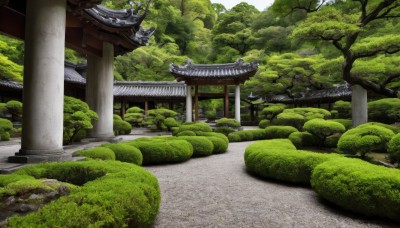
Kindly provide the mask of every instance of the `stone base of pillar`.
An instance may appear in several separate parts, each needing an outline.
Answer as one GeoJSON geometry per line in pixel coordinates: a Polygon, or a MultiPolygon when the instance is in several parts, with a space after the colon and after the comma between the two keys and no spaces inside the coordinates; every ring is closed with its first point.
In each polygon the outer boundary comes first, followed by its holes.
{"type": "Polygon", "coordinates": [[[16,153],[15,156],[12,156],[8,157],[8,162],[11,163],[34,163],[51,162],[62,161],[73,160],[71,154],[65,154],[45,155],[29,155],[18,153],[16,153]]]}

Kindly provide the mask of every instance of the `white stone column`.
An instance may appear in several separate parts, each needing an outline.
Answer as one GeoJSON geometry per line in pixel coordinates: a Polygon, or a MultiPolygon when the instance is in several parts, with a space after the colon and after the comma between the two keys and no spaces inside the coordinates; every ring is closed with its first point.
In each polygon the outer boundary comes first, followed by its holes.
{"type": "MultiPolygon", "coordinates": [[[[66,13],[66,0],[28,0],[26,8],[25,47],[23,94],[23,121],[21,144],[21,149],[17,156],[26,156],[33,155],[33,157],[48,157],[61,155],[63,152],[63,108],[64,84],[64,59],[65,37],[66,13]]],[[[29,157],[22,161],[12,160],[16,157],[10,157],[9,162],[30,162],[29,157]]]]}
{"type": "Polygon", "coordinates": [[[240,108],[240,84],[238,84],[237,86],[236,84],[235,91],[235,119],[240,122],[241,121],[240,108]]]}
{"type": "Polygon", "coordinates": [[[99,120],[93,123],[93,128],[89,134],[90,137],[99,138],[99,139],[104,138],[114,137],[113,128],[113,70],[114,48],[112,44],[103,41],[103,47],[102,58],[94,55],[88,55],[87,68],[86,98],[86,100],[90,108],[98,114],[99,120]]]}
{"type": "Polygon", "coordinates": [[[186,122],[192,122],[192,100],[191,91],[191,87],[190,85],[186,85],[187,90],[186,103],[186,122]]]}
{"type": "Polygon", "coordinates": [[[368,111],[367,94],[367,90],[362,87],[363,86],[357,85],[353,85],[352,88],[352,103],[351,101],[352,109],[352,117],[353,127],[355,127],[362,124],[367,122],[368,120],[368,111]]]}

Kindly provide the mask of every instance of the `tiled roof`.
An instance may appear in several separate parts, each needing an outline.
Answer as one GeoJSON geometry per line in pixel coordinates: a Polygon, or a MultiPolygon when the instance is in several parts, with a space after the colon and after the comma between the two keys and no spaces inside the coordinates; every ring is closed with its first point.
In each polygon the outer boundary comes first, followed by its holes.
{"type": "Polygon", "coordinates": [[[75,70],[79,67],[79,64],[75,64],[68,61],[65,61],[64,76],[65,83],[66,82],[84,85],[86,84],[86,79],[80,74],[75,70]]]}
{"type": "Polygon", "coordinates": [[[15,90],[22,90],[23,88],[23,87],[22,83],[11,81],[4,80],[0,80],[0,88],[7,88],[15,90]]]}
{"type": "Polygon", "coordinates": [[[322,90],[316,90],[305,93],[300,97],[291,98],[286,95],[276,95],[266,99],[268,101],[266,102],[285,103],[303,102],[324,101],[334,101],[342,99],[350,99],[352,93],[351,86],[352,85],[346,84],[341,84],[343,85],[338,85],[334,87],[322,90]]]}
{"type": "Polygon", "coordinates": [[[186,86],[184,83],[176,82],[144,82],[140,81],[136,82],[122,81],[116,81],[114,84],[114,97],[146,97],[153,98],[151,97],[166,98],[182,98],[186,97],[186,86]]]}
{"type": "Polygon", "coordinates": [[[219,64],[193,64],[191,60],[188,60],[185,65],[181,66],[173,64],[174,63],[170,64],[170,71],[175,77],[192,78],[230,78],[251,77],[257,72],[258,68],[258,64],[254,62],[248,63],[244,63],[244,60],[238,59],[235,63],[219,64]]]}

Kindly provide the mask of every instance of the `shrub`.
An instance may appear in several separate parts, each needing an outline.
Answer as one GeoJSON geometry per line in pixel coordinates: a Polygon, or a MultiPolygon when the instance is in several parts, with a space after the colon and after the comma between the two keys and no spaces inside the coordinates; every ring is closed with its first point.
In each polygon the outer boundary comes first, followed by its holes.
{"type": "Polygon", "coordinates": [[[214,145],[213,144],[207,137],[203,136],[181,136],[177,139],[185,140],[191,144],[192,144],[193,150],[193,157],[208,156],[212,154],[214,149],[214,145]]]}
{"type": "Polygon", "coordinates": [[[312,119],[305,123],[303,129],[308,132],[309,132],[315,136],[318,140],[320,146],[324,145],[325,141],[327,137],[336,134],[340,134],[344,132],[345,131],[345,127],[340,123],[332,121],[321,119],[312,119]]]}
{"type": "Polygon", "coordinates": [[[180,123],[173,118],[171,117],[167,118],[164,121],[165,126],[166,126],[168,131],[171,131],[171,128],[174,127],[179,127],[180,123]]]}
{"type": "Polygon", "coordinates": [[[232,133],[235,132],[235,129],[234,129],[230,127],[217,127],[216,129],[215,127],[215,132],[223,134],[227,136],[232,133]]]}
{"type": "Polygon", "coordinates": [[[165,121],[167,118],[176,116],[177,114],[175,111],[163,108],[159,109],[153,109],[148,111],[148,115],[145,122],[146,122],[146,124],[150,126],[151,129],[156,130],[166,130],[169,128],[165,125],[165,121]]]}
{"type": "Polygon", "coordinates": [[[397,134],[389,141],[388,145],[388,149],[387,149],[389,156],[389,160],[393,163],[398,163],[398,166],[400,166],[400,133],[398,134],[397,134]]]}
{"type": "Polygon", "coordinates": [[[393,219],[400,222],[400,171],[395,169],[390,169],[385,167],[373,165],[367,162],[355,159],[345,158],[340,159],[333,159],[317,166],[312,173],[311,183],[314,190],[323,198],[347,210],[362,214],[369,216],[376,216],[393,219]]]}
{"type": "Polygon", "coordinates": [[[130,134],[132,130],[132,126],[128,122],[121,119],[122,120],[118,120],[114,119],[113,126],[114,133],[116,136],[119,135],[125,135],[130,134]]]}
{"type": "Polygon", "coordinates": [[[342,124],[345,128],[346,130],[350,130],[348,129],[352,128],[352,120],[348,119],[331,119],[330,121],[338,122],[338,123],[342,124]]]}
{"type": "Polygon", "coordinates": [[[191,144],[185,140],[177,139],[172,140],[168,140],[168,138],[141,138],[131,141],[127,142],[128,145],[132,145],[139,149],[142,153],[143,157],[143,165],[157,164],[174,163],[183,162],[191,158],[193,152],[193,148],[191,144]]]}
{"type": "Polygon", "coordinates": [[[92,123],[98,119],[98,115],[94,111],[90,110],[88,105],[84,102],[78,99],[72,97],[64,96],[64,130],[63,134],[64,138],[64,144],[69,144],[77,140],[77,136],[81,131],[85,131],[93,128],[92,123]]]}
{"type": "Polygon", "coordinates": [[[386,152],[387,144],[394,135],[394,133],[390,130],[380,126],[370,124],[366,123],[355,128],[351,129],[343,134],[340,138],[338,144],[338,149],[344,153],[354,155],[358,153],[360,154],[362,158],[365,158],[366,153],[373,151],[380,152],[386,152]]]}
{"type": "Polygon", "coordinates": [[[12,122],[7,119],[0,118],[0,137],[1,141],[8,141],[10,137],[10,133],[13,129],[13,127],[12,122]]]}
{"type": "Polygon", "coordinates": [[[217,137],[225,141],[225,142],[228,146],[229,141],[226,135],[222,134],[223,133],[211,132],[207,132],[197,131],[195,132],[197,136],[210,136],[217,137]]]}
{"type": "Polygon", "coordinates": [[[371,126],[369,125],[374,125],[383,127],[393,131],[393,133],[396,133],[394,134],[400,133],[400,127],[392,125],[376,122],[370,122],[362,124],[362,126],[366,125],[371,126]]]}
{"type": "Polygon", "coordinates": [[[161,198],[160,190],[157,179],[149,172],[141,167],[130,164],[113,161],[86,161],[82,162],[44,163],[25,167],[12,174],[6,175],[2,175],[0,179],[7,177],[16,181],[25,179],[32,180],[32,177],[56,179],[83,186],[77,187],[68,195],[60,198],[44,206],[40,209],[25,216],[14,216],[8,219],[8,227],[97,227],[101,226],[106,227],[150,227],[157,215],[159,209],[161,198]]]}
{"type": "Polygon", "coordinates": [[[263,119],[265,120],[261,120],[258,125],[260,129],[261,128],[264,129],[268,126],[270,126],[270,120],[269,120],[263,119]]]}
{"type": "Polygon", "coordinates": [[[73,156],[78,156],[85,157],[93,159],[108,160],[115,160],[116,157],[114,152],[111,149],[103,147],[95,147],[86,150],[82,150],[74,152],[73,156]]]}
{"type": "Polygon", "coordinates": [[[196,133],[192,131],[183,131],[181,132],[175,135],[178,136],[196,136],[196,133]]]}
{"type": "Polygon", "coordinates": [[[272,121],[279,113],[283,112],[286,107],[286,105],[284,104],[273,104],[275,105],[271,105],[263,109],[261,113],[264,119],[266,119],[272,121]]]}
{"type": "Polygon", "coordinates": [[[22,106],[23,106],[21,102],[20,101],[12,100],[11,100],[6,103],[7,112],[8,111],[12,116],[12,120],[14,121],[19,120],[22,114],[22,106]]]}
{"type": "Polygon", "coordinates": [[[208,121],[212,121],[216,119],[217,114],[215,110],[210,110],[212,111],[206,111],[205,116],[208,121]]]}
{"type": "Polygon", "coordinates": [[[233,132],[229,134],[228,135],[229,142],[241,142],[242,140],[239,134],[236,133],[238,132],[233,132]]]}
{"type": "Polygon", "coordinates": [[[212,128],[206,123],[200,122],[194,122],[196,123],[188,122],[190,123],[185,123],[181,125],[176,133],[176,134],[183,131],[206,132],[212,132],[212,128]]]}
{"type": "Polygon", "coordinates": [[[265,129],[266,135],[266,139],[283,138],[288,138],[290,134],[294,132],[298,132],[299,131],[295,128],[291,126],[270,126],[265,129]]]}
{"type": "Polygon", "coordinates": [[[224,153],[226,152],[228,147],[228,143],[223,139],[221,137],[213,136],[207,136],[207,139],[211,141],[213,145],[213,149],[212,153],[215,154],[219,154],[224,153]]]}
{"type": "Polygon", "coordinates": [[[294,108],[290,109],[286,109],[282,112],[285,113],[295,113],[304,116],[306,122],[307,121],[313,119],[319,118],[322,119],[327,119],[331,118],[331,113],[327,110],[319,108],[294,108]]]}
{"type": "Polygon", "coordinates": [[[253,140],[253,135],[250,131],[246,130],[242,131],[233,132],[228,135],[228,140],[234,140],[229,142],[251,141],[253,140]]]}
{"type": "Polygon", "coordinates": [[[336,101],[333,106],[333,109],[337,111],[337,117],[335,118],[342,118],[344,119],[351,118],[351,102],[339,100],[340,101],[336,101]]]}
{"type": "Polygon", "coordinates": [[[340,155],[334,154],[322,154],[304,151],[297,151],[295,146],[287,139],[279,140],[269,140],[257,142],[250,145],[246,148],[244,157],[246,168],[248,172],[263,178],[271,178],[292,183],[307,184],[307,186],[310,182],[312,170],[319,164],[334,158],[340,157],[340,155]]]}
{"type": "Polygon", "coordinates": [[[249,132],[251,132],[253,136],[253,140],[261,140],[266,139],[266,137],[267,135],[265,130],[263,129],[259,129],[255,130],[249,130],[249,132]]]}
{"type": "Polygon", "coordinates": [[[216,121],[216,125],[217,129],[219,127],[230,127],[234,129],[238,129],[240,126],[240,121],[239,123],[236,119],[228,118],[222,118],[216,121]]]}
{"type": "Polygon", "coordinates": [[[273,122],[274,123],[277,125],[290,126],[292,126],[296,128],[297,129],[301,130],[305,122],[305,117],[302,115],[296,113],[284,112],[282,113],[280,113],[273,122]]]}
{"type": "Polygon", "coordinates": [[[106,144],[101,146],[104,147],[111,149],[114,152],[115,156],[115,160],[121,161],[123,162],[132,163],[138,165],[142,165],[143,158],[142,154],[138,148],[122,143],[119,143],[115,144],[106,144]]]}
{"type": "Polygon", "coordinates": [[[126,110],[126,113],[139,113],[143,114],[144,112],[144,110],[139,107],[135,106],[133,106],[126,110]]]}
{"type": "Polygon", "coordinates": [[[330,148],[336,148],[339,140],[341,136],[341,134],[334,134],[330,136],[329,136],[325,139],[324,146],[330,148]]]}
{"type": "Polygon", "coordinates": [[[4,118],[8,112],[7,108],[6,107],[6,103],[0,103],[0,118],[4,118]]]}
{"type": "Polygon", "coordinates": [[[294,132],[290,134],[288,138],[296,147],[297,148],[302,148],[308,146],[312,146],[317,144],[317,140],[311,133],[307,132],[294,132]]]}
{"type": "Polygon", "coordinates": [[[133,126],[139,127],[142,126],[144,119],[144,115],[141,113],[126,113],[124,116],[124,120],[131,124],[133,126]]]}
{"type": "Polygon", "coordinates": [[[379,122],[390,124],[395,122],[399,120],[400,100],[400,99],[396,98],[384,98],[386,99],[382,99],[374,101],[368,102],[368,116],[369,120],[379,122]]]}

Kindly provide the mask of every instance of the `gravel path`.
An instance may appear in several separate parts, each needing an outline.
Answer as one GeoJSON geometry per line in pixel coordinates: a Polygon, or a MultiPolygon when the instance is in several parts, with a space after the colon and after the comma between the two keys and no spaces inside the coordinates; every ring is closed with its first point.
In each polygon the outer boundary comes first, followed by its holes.
{"type": "Polygon", "coordinates": [[[244,150],[252,142],[230,143],[227,153],[203,158],[192,159],[184,163],[171,165],[146,167],[147,169],[156,175],[159,181],[162,192],[162,201],[160,211],[154,226],[159,227],[295,227],[396,227],[395,224],[381,220],[373,220],[347,214],[338,209],[323,204],[311,189],[302,187],[290,186],[269,181],[263,181],[248,175],[245,171],[243,156],[244,150]]]}

